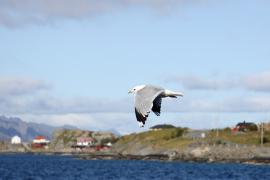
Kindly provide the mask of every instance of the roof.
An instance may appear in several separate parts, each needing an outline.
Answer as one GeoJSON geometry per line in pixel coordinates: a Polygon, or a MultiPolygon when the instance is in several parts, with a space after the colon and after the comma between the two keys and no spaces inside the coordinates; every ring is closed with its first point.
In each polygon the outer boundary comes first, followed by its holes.
{"type": "Polygon", "coordinates": [[[43,136],[37,136],[36,135],[35,140],[47,139],[43,136]]]}
{"type": "Polygon", "coordinates": [[[257,124],[250,122],[244,122],[246,121],[239,123],[235,126],[253,126],[257,124]]]}
{"type": "Polygon", "coordinates": [[[94,139],[90,137],[79,137],[78,139],[77,137],[77,142],[90,142],[94,141],[94,139]]]}
{"type": "Polygon", "coordinates": [[[20,137],[16,135],[11,138],[20,138],[20,137]]]}

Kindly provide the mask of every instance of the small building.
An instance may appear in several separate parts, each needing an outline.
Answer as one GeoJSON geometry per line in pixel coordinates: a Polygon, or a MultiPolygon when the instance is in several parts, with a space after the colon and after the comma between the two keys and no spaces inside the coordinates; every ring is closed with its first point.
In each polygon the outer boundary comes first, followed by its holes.
{"type": "Polygon", "coordinates": [[[110,142],[109,141],[106,145],[106,146],[111,147],[112,147],[112,143],[110,142]]]}
{"type": "Polygon", "coordinates": [[[249,131],[257,131],[258,129],[257,125],[255,123],[247,122],[243,121],[243,122],[237,124],[235,128],[235,130],[244,132],[249,131]]]}
{"type": "Polygon", "coordinates": [[[18,136],[13,136],[11,139],[11,144],[21,144],[21,138],[18,136]]]}
{"type": "Polygon", "coordinates": [[[201,134],[201,138],[204,138],[202,139],[206,138],[206,134],[204,132],[202,133],[201,134]]]}
{"type": "Polygon", "coordinates": [[[47,145],[51,142],[48,140],[43,136],[36,136],[34,140],[33,139],[32,147],[39,148],[44,148],[45,146],[45,148],[49,146],[47,145]]]}
{"type": "Polygon", "coordinates": [[[199,130],[194,130],[190,131],[184,135],[184,137],[192,139],[202,139],[206,138],[208,132],[207,131],[199,130]]]}
{"type": "Polygon", "coordinates": [[[33,141],[34,144],[48,144],[50,141],[45,138],[44,136],[36,136],[34,140],[33,141]]]}
{"type": "Polygon", "coordinates": [[[97,145],[96,147],[95,145],[95,150],[98,151],[110,151],[111,150],[111,146],[103,145],[97,145]]]}
{"type": "Polygon", "coordinates": [[[94,141],[95,142],[93,138],[89,137],[81,137],[77,138],[77,143],[76,144],[77,146],[81,146],[88,147],[94,145],[94,141]]]}

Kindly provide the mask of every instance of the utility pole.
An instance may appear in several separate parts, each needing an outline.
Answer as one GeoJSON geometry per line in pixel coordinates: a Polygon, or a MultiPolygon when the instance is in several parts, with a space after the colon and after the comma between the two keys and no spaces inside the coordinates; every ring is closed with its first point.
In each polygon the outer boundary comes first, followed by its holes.
{"type": "Polygon", "coordinates": [[[217,125],[216,123],[216,136],[218,139],[220,134],[219,129],[219,120],[221,116],[222,106],[221,108],[222,103],[220,102],[222,102],[220,98],[219,97],[217,104],[217,108],[216,121],[217,125]]]}
{"type": "Polygon", "coordinates": [[[219,118],[217,114],[216,119],[216,137],[219,137],[219,130],[218,126],[219,122],[219,118]]]}
{"type": "Polygon", "coordinates": [[[260,127],[261,135],[261,146],[263,146],[264,142],[264,123],[261,123],[261,129],[260,127]]]}

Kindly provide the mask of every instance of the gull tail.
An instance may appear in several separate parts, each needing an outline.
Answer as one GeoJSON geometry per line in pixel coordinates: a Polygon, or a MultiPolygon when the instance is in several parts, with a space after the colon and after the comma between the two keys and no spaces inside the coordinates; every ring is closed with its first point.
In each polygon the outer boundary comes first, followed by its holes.
{"type": "Polygon", "coordinates": [[[180,97],[184,96],[184,94],[180,92],[176,92],[165,89],[165,96],[168,97],[177,98],[177,96],[182,96],[180,97]]]}

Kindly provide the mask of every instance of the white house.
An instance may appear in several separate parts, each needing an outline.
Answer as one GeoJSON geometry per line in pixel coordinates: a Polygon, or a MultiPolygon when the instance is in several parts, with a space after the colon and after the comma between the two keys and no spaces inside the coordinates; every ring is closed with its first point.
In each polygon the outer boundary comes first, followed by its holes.
{"type": "Polygon", "coordinates": [[[80,137],[78,138],[77,139],[77,146],[90,146],[94,144],[94,139],[90,137],[80,137]]]}
{"type": "Polygon", "coordinates": [[[13,136],[11,139],[11,144],[21,144],[21,138],[18,136],[13,136]]]}
{"type": "Polygon", "coordinates": [[[111,141],[110,143],[109,141],[106,145],[106,146],[111,147],[112,145],[111,141]]]}
{"type": "Polygon", "coordinates": [[[201,138],[204,138],[202,139],[206,138],[206,134],[205,133],[201,133],[201,138]]]}

